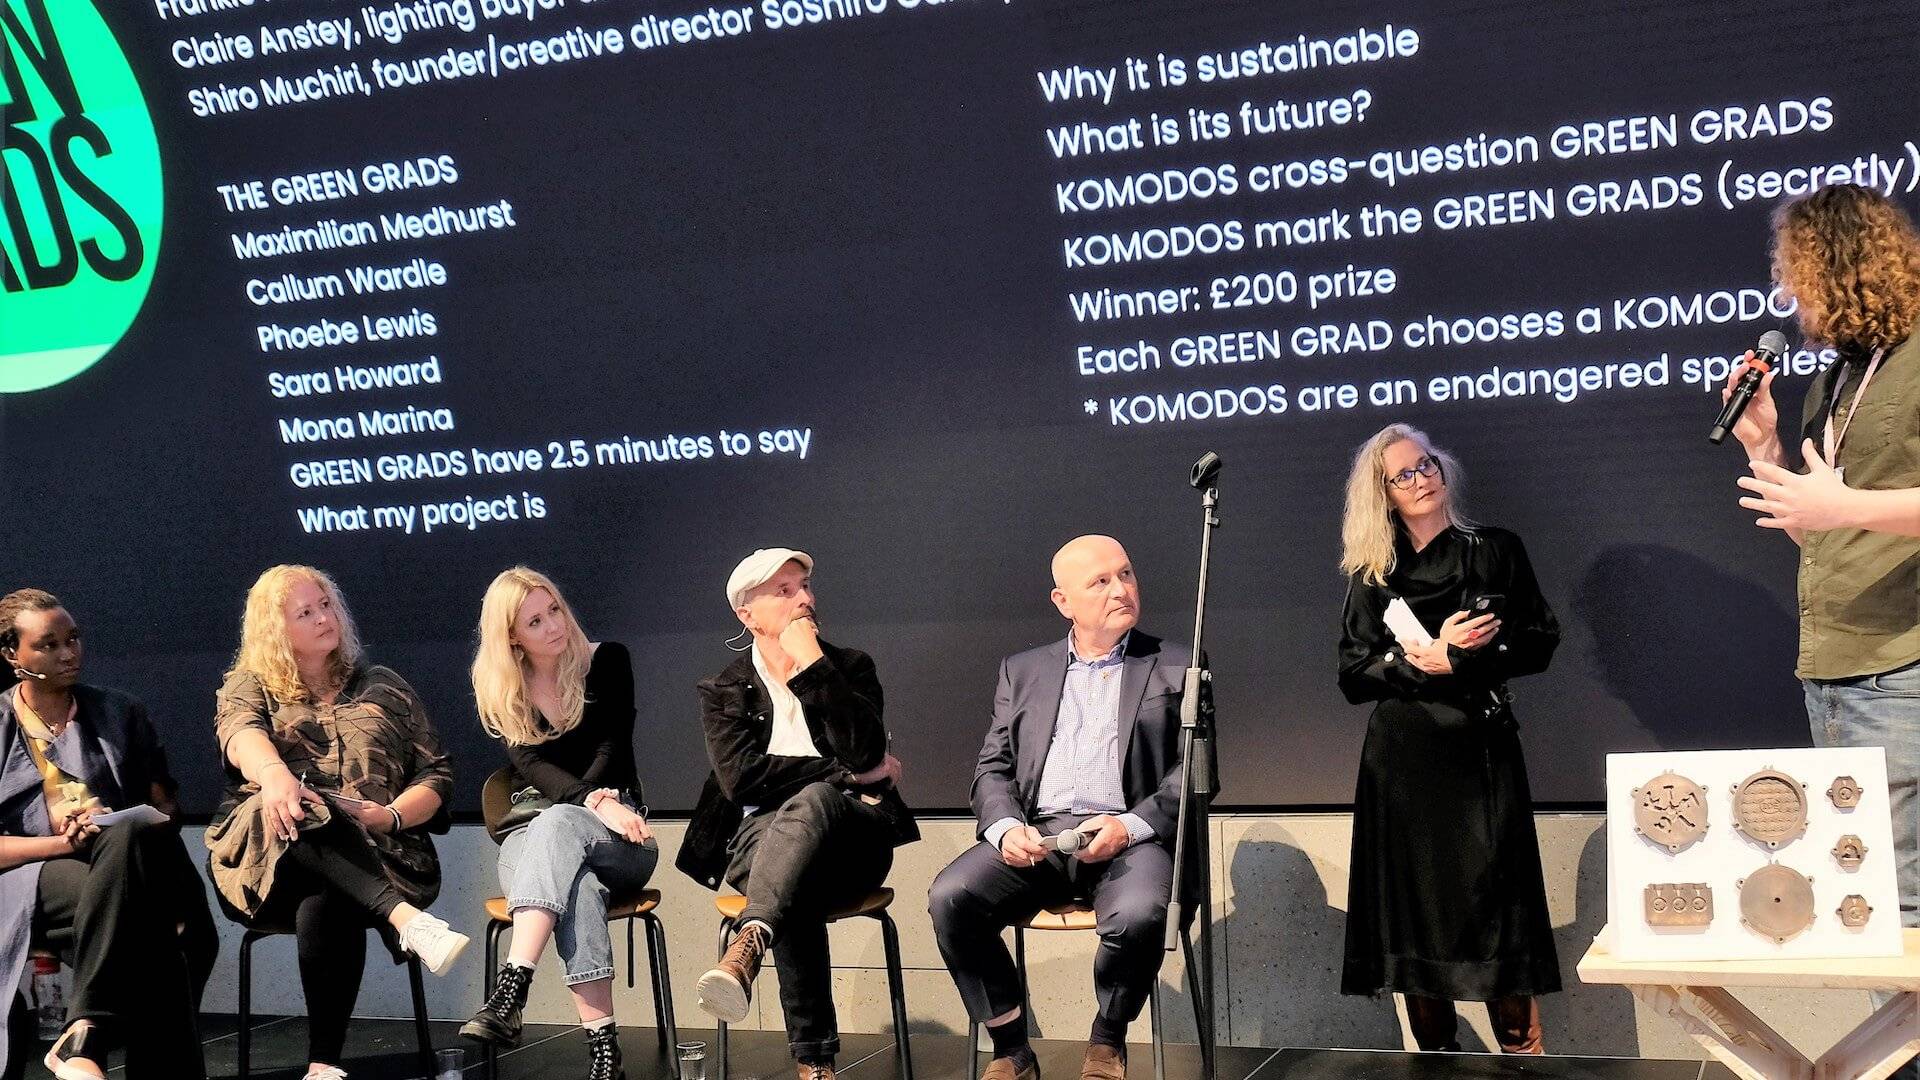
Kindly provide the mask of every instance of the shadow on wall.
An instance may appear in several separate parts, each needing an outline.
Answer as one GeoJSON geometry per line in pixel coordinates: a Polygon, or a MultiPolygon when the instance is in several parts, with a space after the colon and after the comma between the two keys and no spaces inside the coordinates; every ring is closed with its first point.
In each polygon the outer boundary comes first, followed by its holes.
{"type": "Polygon", "coordinates": [[[1768,591],[1682,551],[1658,545],[1638,544],[1605,548],[1582,574],[1573,599],[1573,612],[1592,632],[1596,662],[1607,690],[1626,705],[1660,748],[1806,747],[1810,740],[1799,684],[1791,674],[1797,653],[1797,620],[1768,591]]]}
{"type": "MultiPolygon", "coordinates": [[[[1402,1043],[1392,998],[1370,999],[1339,994],[1346,912],[1328,901],[1329,890],[1321,872],[1301,847],[1283,840],[1246,839],[1234,846],[1230,872],[1234,910],[1215,927],[1231,960],[1221,998],[1230,1006],[1231,1026],[1221,1032],[1235,1045],[1278,1047],[1342,1047],[1398,1049],[1402,1043]]],[[[1350,822],[1340,822],[1341,831],[1350,838],[1350,822]]],[[[1344,900],[1345,881],[1336,886],[1344,900]]],[[[1275,825],[1284,836],[1289,826],[1275,825]]]]}
{"type": "Polygon", "coordinates": [[[1580,852],[1574,885],[1574,916],[1571,922],[1554,928],[1564,992],[1544,997],[1540,1004],[1546,1050],[1553,1054],[1638,1057],[1639,1037],[1634,998],[1623,986],[1582,984],[1575,968],[1607,921],[1607,834],[1603,823],[1592,830],[1580,852]]]}

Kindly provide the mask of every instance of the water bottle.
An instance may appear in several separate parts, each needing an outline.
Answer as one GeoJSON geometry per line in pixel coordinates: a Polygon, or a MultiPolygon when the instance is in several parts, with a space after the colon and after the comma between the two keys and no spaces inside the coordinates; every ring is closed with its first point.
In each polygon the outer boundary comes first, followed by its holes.
{"type": "Polygon", "coordinates": [[[36,955],[31,958],[32,982],[32,994],[38,1038],[45,1043],[57,1039],[66,1026],[67,996],[66,976],[58,960],[53,957],[36,955]]]}

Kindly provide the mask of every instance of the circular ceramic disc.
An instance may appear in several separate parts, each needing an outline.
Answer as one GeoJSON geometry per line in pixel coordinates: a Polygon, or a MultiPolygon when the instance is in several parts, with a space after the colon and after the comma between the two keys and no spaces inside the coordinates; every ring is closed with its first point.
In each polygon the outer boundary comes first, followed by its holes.
{"type": "Polygon", "coordinates": [[[1671,851],[1677,852],[1702,837],[1708,829],[1708,811],[1704,790],[1688,778],[1669,772],[1655,777],[1633,792],[1636,831],[1671,851]]]}
{"type": "Polygon", "coordinates": [[[1734,789],[1734,824],[1745,835],[1776,848],[1804,833],[1807,825],[1807,803],[1803,787],[1789,776],[1773,770],[1765,770],[1749,777],[1734,789]]]}
{"type": "Polygon", "coordinates": [[[1740,885],[1740,904],[1743,924],[1781,943],[1811,926],[1814,916],[1814,895],[1810,879],[1790,868],[1776,864],[1754,871],[1740,885]]]}

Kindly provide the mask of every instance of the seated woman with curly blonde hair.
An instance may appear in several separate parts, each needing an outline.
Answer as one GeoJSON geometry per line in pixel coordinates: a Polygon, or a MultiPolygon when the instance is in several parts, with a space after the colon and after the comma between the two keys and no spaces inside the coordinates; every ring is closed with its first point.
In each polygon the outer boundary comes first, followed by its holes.
{"type": "Polygon", "coordinates": [[[311,567],[282,565],[264,572],[248,593],[240,651],[217,697],[216,735],[233,786],[206,836],[214,885],[230,915],[251,926],[291,927],[297,937],[299,968],[310,1016],[308,1080],[344,1080],[339,1063],[365,960],[365,929],[377,930],[398,963],[410,952],[437,975],[446,971],[469,940],[423,909],[439,894],[440,869],[428,831],[447,831],[444,803],[453,784],[448,759],[417,695],[397,673],[365,662],[353,621],[332,578],[311,567]]]}

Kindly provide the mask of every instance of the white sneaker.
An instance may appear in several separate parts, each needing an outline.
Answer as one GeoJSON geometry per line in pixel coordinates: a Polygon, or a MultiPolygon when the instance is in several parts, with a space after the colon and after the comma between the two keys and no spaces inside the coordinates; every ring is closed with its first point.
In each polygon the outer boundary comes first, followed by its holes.
{"type": "Polygon", "coordinates": [[[400,943],[405,950],[414,954],[435,975],[443,974],[470,943],[470,938],[451,929],[447,923],[423,910],[406,923],[399,931],[400,943]]]}
{"type": "Polygon", "coordinates": [[[303,1080],[348,1080],[348,1074],[338,1066],[328,1065],[318,1065],[310,1067],[303,1080]]]}

